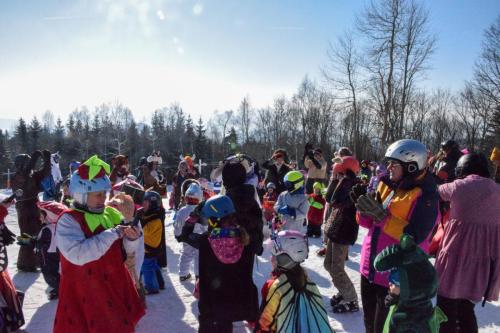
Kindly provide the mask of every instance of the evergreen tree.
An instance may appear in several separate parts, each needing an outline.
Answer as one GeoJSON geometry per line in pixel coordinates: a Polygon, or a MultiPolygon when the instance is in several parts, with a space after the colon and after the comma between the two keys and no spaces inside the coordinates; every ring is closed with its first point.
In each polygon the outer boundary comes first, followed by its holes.
{"type": "Polygon", "coordinates": [[[204,127],[203,121],[201,117],[200,117],[196,126],[195,132],[194,151],[197,157],[203,159],[207,158],[207,139],[205,134],[206,130],[204,127]]]}
{"type": "Polygon", "coordinates": [[[54,134],[53,132],[54,140],[53,149],[55,152],[59,152],[63,155],[64,151],[65,131],[64,126],[60,117],[57,118],[56,124],[54,128],[54,134]]]}
{"type": "Polygon", "coordinates": [[[195,136],[194,127],[192,119],[190,115],[188,115],[186,122],[186,129],[185,133],[186,141],[186,149],[189,150],[185,153],[192,154],[194,151],[194,146],[195,136]]]}
{"type": "Polygon", "coordinates": [[[19,150],[19,153],[30,153],[29,141],[27,125],[23,118],[20,118],[17,126],[15,132],[14,138],[19,150]]]}
{"type": "Polygon", "coordinates": [[[0,172],[7,172],[7,170],[10,166],[10,160],[8,151],[7,146],[8,133],[4,133],[0,128],[0,172]]]}
{"type": "Polygon", "coordinates": [[[29,136],[31,143],[31,147],[30,151],[34,151],[40,149],[39,144],[41,143],[39,142],[42,130],[42,126],[40,122],[38,121],[37,117],[34,117],[31,122],[29,128],[29,136]]]}

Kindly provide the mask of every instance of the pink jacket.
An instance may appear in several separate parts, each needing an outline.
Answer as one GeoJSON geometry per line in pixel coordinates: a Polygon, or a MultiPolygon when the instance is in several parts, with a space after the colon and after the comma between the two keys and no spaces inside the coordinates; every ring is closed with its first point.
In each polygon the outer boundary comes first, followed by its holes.
{"type": "Polygon", "coordinates": [[[500,185],[496,184],[493,180],[475,175],[470,175],[463,179],[458,179],[451,183],[444,184],[439,187],[439,192],[442,199],[450,202],[450,219],[444,229],[444,235],[436,262],[436,268],[439,278],[439,284],[438,295],[454,299],[467,299],[477,303],[484,297],[489,301],[498,301],[500,290],[500,185]]]}

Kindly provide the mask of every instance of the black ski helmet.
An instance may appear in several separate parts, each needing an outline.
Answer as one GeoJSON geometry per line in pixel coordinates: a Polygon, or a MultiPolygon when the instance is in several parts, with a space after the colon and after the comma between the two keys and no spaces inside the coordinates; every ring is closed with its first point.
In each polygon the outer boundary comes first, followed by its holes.
{"type": "Polygon", "coordinates": [[[26,154],[20,154],[15,157],[14,164],[17,171],[24,171],[28,166],[31,159],[30,155],[26,154]]]}
{"type": "Polygon", "coordinates": [[[441,143],[441,149],[446,150],[450,150],[459,149],[458,143],[456,141],[452,140],[446,140],[441,143]]]}
{"type": "Polygon", "coordinates": [[[481,153],[471,152],[471,153],[464,155],[458,160],[457,165],[455,171],[457,178],[463,178],[469,175],[473,174],[478,175],[489,179],[490,175],[487,158],[481,153]]]}

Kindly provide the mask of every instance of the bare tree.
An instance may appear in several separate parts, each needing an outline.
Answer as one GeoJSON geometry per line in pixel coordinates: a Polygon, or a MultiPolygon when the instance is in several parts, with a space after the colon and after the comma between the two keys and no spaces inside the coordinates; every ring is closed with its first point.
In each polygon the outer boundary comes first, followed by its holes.
{"type": "Polygon", "coordinates": [[[362,83],[360,80],[360,60],[354,45],[352,33],[346,32],[343,36],[339,37],[336,44],[330,44],[327,51],[328,63],[323,67],[321,71],[326,80],[331,84],[337,99],[352,112],[352,120],[350,126],[349,146],[353,147],[355,155],[360,153],[360,112],[358,104],[358,94],[363,91],[362,83]]]}
{"type": "Polygon", "coordinates": [[[251,125],[252,114],[252,110],[250,104],[248,95],[242,99],[238,111],[237,120],[237,124],[240,129],[245,145],[249,142],[251,125]]]}
{"type": "Polygon", "coordinates": [[[380,118],[381,134],[380,138],[383,145],[390,141],[400,138],[403,134],[403,130],[406,108],[409,103],[416,78],[426,70],[426,63],[433,51],[435,42],[435,38],[427,32],[428,18],[428,12],[418,3],[414,0],[382,0],[371,3],[357,21],[357,27],[366,40],[368,55],[365,65],[368,71],[371,84],[370,93],[373,99],[372,105],[380,118]]]}
{"type": "Polygon", "coordinates": [[[475,66],[475,85],[479,91],[490,99],[497,105],[500,105],[500,14],[491,26],[485,31],[484,35],[485,35],[482,46],[482,52],[480,57],[475,66]]]}
{"type": "Polygon", "coordinates": [[[46,131],[50,133],[54,129],[55,121],[55,117],[52,111],[51,110],[47,110],[43,113],[42,118],[43,127],[44,127],[46,131]]]}

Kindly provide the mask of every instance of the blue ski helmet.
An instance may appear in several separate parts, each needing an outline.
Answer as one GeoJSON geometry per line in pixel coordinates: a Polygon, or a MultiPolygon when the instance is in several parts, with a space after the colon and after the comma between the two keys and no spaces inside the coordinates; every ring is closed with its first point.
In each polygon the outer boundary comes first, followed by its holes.
{"type": "Polygon", "coordinates": [[[69,189],[70,194],[75,201],[85,206],[87,202],[87,194],[94,192],[107,192],[111,190],[111,183],[108,176],[110,168],[108,164],[98,158],[97,155],[94,155],[78,167],[78,168],[72,175],[70,180],[69,189]]]}
{"type": "Polygon", "coordinates": [[[202,209],[202,216],[209,219],[211,218],[220,219],[231,214],[235,213],[235,209],[232,200],[228,196],[222,195],[217,195],[208,199],[205,203],[202,209]]]}

